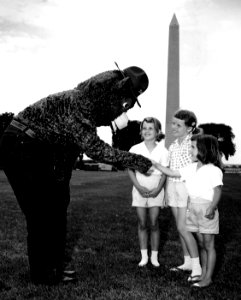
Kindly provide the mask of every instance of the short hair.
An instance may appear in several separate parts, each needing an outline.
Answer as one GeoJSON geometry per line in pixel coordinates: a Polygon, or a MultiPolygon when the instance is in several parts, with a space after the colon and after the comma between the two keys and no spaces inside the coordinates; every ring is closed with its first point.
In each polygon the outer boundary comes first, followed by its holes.
{"type": "Polygon", "coordinates": [[[174,117],[178,119],[183,120],[186,126],[188,127],[192,127],[192,132],[194,132],[196,128],[197,124],[197,118],[195,114],[191,111],[187,110],[181,110],[183,109],[179,110],[174,114],[174,117]]]}
{"type": "Polygon", "coordinates": [[[219,146],[217,138],[211,135],[203,134],[196,134],[191,137],[191,141],[196,141],[197,145],[198,154],[197,155],[198,160],[202,162],[200,163],[206,164],[211,163],[222,169],[221,157],[219,149],[219,146]]]}
{"type": "Polygon", "coordinates": [[[157,133],[157,135],[156,139],[159,143],[163,138],[164,140],[165,135],[162,133],[162,129],[161,122],[157,119],[153,117],[148,117],[144,118],[140,125],[140,133],[141,135],[141,130],[142,132],[144,122],[151,123],[155,124],[154,125],[154,128],[157,133]]]}

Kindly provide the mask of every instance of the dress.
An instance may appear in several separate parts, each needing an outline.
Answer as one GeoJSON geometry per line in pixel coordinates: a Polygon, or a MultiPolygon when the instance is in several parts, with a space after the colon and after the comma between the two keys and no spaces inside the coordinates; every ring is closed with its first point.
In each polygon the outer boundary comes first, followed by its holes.
{"type": "MultiPolygon", "coordinates": [[[[133,153],[142,155],[152,160],[154,160],[160,163],[164,166],[168,166],[168,150],[164,147],[162,142],[156,143],[156,147],[150,153],[144,142],[138,144],[133,146],[129,151],[133,153]]],[[[132,206],[144,207],[163,206],[164,192],[163,188],[156,198],[151,197],[147,198],[142,197],[135,187],[133,185],[132,196],[132,206]]],[[[153,173],[149,176],[146,176],[137,171],[135,171],[137,181],[143,186],[149,189],[153,189],[157,187],[160,181],[162,174],[159,170],[155,169],[153,173]]]]}

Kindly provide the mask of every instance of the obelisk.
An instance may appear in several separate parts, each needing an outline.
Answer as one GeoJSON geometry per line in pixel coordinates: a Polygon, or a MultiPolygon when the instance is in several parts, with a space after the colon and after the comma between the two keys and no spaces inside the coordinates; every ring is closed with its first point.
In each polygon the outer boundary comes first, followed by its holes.
{"type": "Polygon", "coordinates": [[[168,148],[174,139],[171,132],[171,126],[173,114],[179,109],[179,26],[175,13],[169,26],[169,33],[168,56],[168,62],[167,87],[166,110],[165,136],[165,146],[168,148]]]}

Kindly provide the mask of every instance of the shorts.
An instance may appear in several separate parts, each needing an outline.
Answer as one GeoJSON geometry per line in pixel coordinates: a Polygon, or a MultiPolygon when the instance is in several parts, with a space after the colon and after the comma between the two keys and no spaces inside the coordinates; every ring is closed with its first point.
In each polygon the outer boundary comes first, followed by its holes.
{"type": "MultiPolygon", "coordinates": [[[[132,206],[135,207],[143,207],[147,208],[152,207],[163,207],[164,205],[164,189],[163,187],[161,191],[155,198],[151,197],[147,198],[141,196],[141,195],[135,187],[133,187],[132,194],[132,206]]],[[[143,186],[147,187],[150,191],[151,190],[157,187],[160,181],[160,176],[144,176],[140,178],[139,179],[139,183],[143,186]]]]}
{"type": "Polygon", "coordinates": [[[190,203],[186,214],[186,227],[187,231],[194,232],[196,232],[204,234],[218,234],[219,232],[219,213],[217,209],[215,210],[215,214],[213,219],[211,220],[205,217],[206,211],[209,206],[211,202],[207,202],[209,203],[200,203],[202,204],[194,203],[190,203]]]}
{"type": "Polygon", "coordinates": [[[174,182],[169,180],[168,179],[165,193],[166,193],[167,204],[171,207],[187,207],[188,195],[184,182],[174,182]]]}

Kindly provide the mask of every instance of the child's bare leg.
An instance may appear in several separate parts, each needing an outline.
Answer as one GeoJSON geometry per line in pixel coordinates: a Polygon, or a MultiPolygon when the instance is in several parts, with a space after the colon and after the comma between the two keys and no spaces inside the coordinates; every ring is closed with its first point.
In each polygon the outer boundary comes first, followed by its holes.
{"type": "Polygon", "coordinates": [[[209,286],[212,282],[212,277],[213,275],[216,262],[216,258],[215,241],[215,235],[213,234],[203,234],[204,248],[206,252],[207,256],[206,265],[206,273],[204,278],[198,283],[199,285],[199,287],[204,287],[209,286]]]}
{"type": "Polygon", "coordinates": [[[159,247],[160,235],[158,218],[159,214],[159,207],[153,207],[149,208],[150,225],[151,233],[151,249],[155,251],[158,251],[159,247]]]}
{"type": "Polygon", "coordinates": [[[186,230],[186,208],[179,208],[178,210],[177,225],[178,231],[184,240],[189,253],[191,258],[191,269],[192,271],[190,279],[188,280],[192,280],[192,278],[196,277],[195,280],[201,275],[202,271],[200,263],[199,254],[197,243],[192,233],[186,230]]]}
{"type": "Polygon", "coordinates": [[[159,207],[153,207],[149,208],[150,227],[151,231],[151,251],[152,249],[151,258],[151,262],[155,267],[159,267],[160,265],[158,261],[158,253],[160,238],[160,234],[158,218],[159,214],[159,207]]]}
{"type": "Polygon", "coordinates": [[[183,231],[182,233],[184,238],[189,252],[191,257],[191,267],[192,271],[191,275],[188,280],[192,281],[196,280],[195,281],[199,280],[202,273],[202,269],[200,263],[199,253],[197,244],[195,239],[192,233],[187,231],[183,231]]]}
{"type": "Polygon", "coordinates": [[[138,220],[138,235],[141,252],[141,260],[139,264],[139,266],[143,266],[147,264],[148,260],[148,248],[147,250],[148,244],[147,223],[147,209],[142,207],[138,207],[136,208],[138,220]]]}
{"type": "Polygon", "coordinates": [[[183,228],[185,227],[186,219],[186,206],[185,208],[171,207],[172,212],[175,219],[176,224],[179,235],[180,240],[183,252],[184,258],[184,263],[176,268],[172,268],[173,270],[177,269],[184,270],[191,270],[191,258],[185,241],[181,233],[180,233],[178,228],[183,228]]]}
{"type": "Polygon", "coordinates": [[[204,247],[204,239],[203,234],[199,233],[196,233],[200,249],[200,254],[202,270],[202,274],[200,278],[200,282],[201,281],[205,278],[207,269],[207,253],[204,247]]]}

